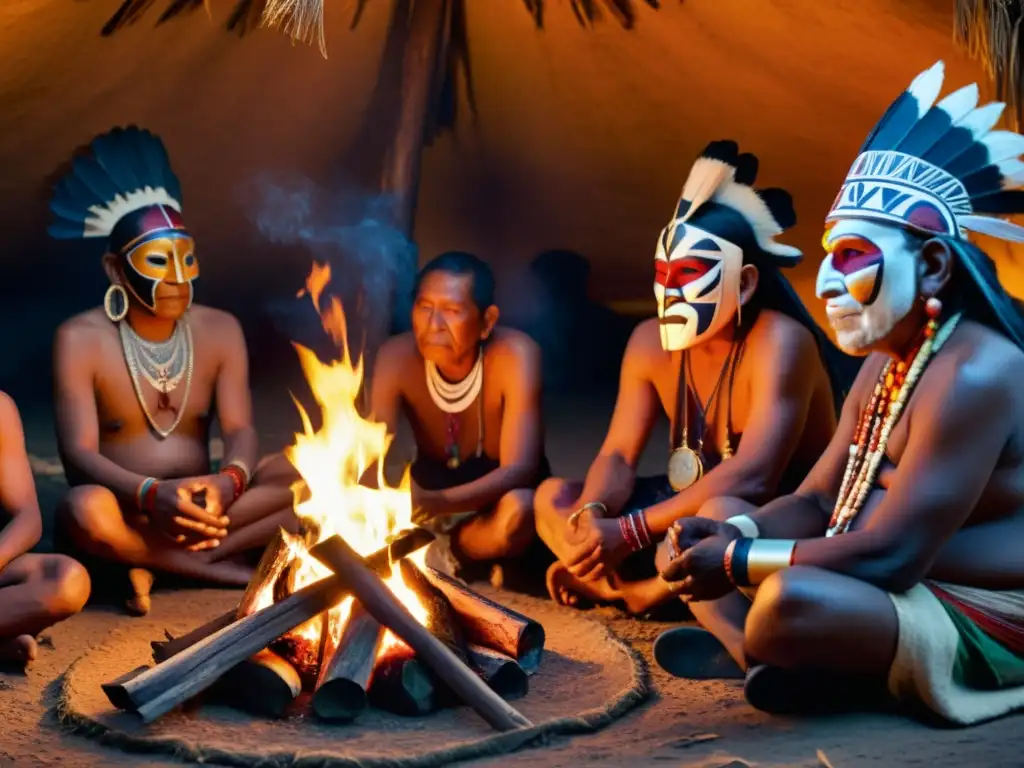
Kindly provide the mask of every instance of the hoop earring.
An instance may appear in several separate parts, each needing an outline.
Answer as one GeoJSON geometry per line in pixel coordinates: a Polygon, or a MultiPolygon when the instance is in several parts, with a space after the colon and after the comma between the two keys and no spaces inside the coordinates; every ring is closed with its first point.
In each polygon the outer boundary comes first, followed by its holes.
{"type": "Polygon", "coordinates": [[[737,327],[741,327],[742,323],[742,290],[738,286],[737,293],[737,310],[736,314],[737,318],[737,327]]]}
{"type": "Polygon", "coordinates": [[[103,303],[104,312],[110,321],[116,323],[124,319],[128,311],[128,298],[127,293],[123,286],[116,284],[111,284],[108,288],[104,296],[103,303]],[[115,296],[118,296],[119,310],[114,308],[115,300],[115,296]]]}

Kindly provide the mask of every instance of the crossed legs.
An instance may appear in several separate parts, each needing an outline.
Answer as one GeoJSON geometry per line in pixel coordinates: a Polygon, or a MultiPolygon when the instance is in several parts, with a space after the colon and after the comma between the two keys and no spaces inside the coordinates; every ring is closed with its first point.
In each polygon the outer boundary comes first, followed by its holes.
{"type": "MultiPolygon", "coordinates": [[[[689,608],[700,624],[717,638],[740,667],[746,671],[760,665],[783,670],[809,670],[824,680],[842,678],[857,681],[858,687],[883,690],[896,649],[898,634],[898,621],[895,609],[887,593],[862,581],[812,567],[795,566],[773,574],[759,586],[752,600],[737,591],[715,601],[688,602],[689,608]]],[[[728,498],[711,501],[700,511],[701,516],[722,520],[737,514],[749,513],[755,507],[741,500],[728,498]]],[[[661,550],[658,565],[663,565],[667,555],[661,550]]]]}
{"type": "Polygon", "coordinates": [[[569,572],[564,563],[569,551],[565,534],[568,518],[575,511],[583,486],[581,482],[552,477],[540,485],[536,493],[535,504],[537,533],[559,560],[549,567],[547,575],[547,588],[552,599],[561,604],[582,607],[581,599],[597,603],[622,602],[630,613],[641,614],[670,599],[672,595],[664,581],[656,577],[630,582],[624,581],[615,574],[589,582],[582,582],[569,572]]]}
{"type": "Polygon", "coordinates": [[[297,522],[292,509],[293,496],[288,484],[293,476],[280,463],[288,461],[282,456],[263,461],[256,471],[252,487],[227,510],[231,521],[229,534],[216,549],[199,552],[189,552],[135,521],[133,514],[122,509],[113,493],[101,486],[86,485],[73,488],[65,498],[59,511],[62,526],[77,550],[100,559],[118,562],[130,567],[129,578],[134,593],[127,606],[134,613],[146,613],[149,609],[149,594],[153,581],[152,570],[221,585],[244,586],[252,575],[252,568],[239,560],[239,555],[265,545],[279,526],[295,531],[297,522]]]}

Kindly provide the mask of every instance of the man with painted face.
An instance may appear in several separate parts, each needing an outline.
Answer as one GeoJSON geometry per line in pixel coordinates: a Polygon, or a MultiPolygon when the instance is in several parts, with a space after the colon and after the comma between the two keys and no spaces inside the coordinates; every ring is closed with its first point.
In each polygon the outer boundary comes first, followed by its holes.
{"type": "Polygon", "coordinates": [[[630,339],[623,362],[618,398],[607,437],[584,482],[551,479],[538,490],[536,505],[539,534],[560,560],[548,572],[548,589],[555,601],[580,605],[580,597],[601,602],[622,601],[631,612],[643,612],[672,596],[665,583],[654,576],[650,550],[676,519],[696,514],[703,502],[724,494],[761,502],[794,488],[831,438],[843,385],[834,383],[821,355],[834,353],[778,269],[799,263],[801,251],[773,240],[796,221],[789,194],[779,189],[753,190],[758,160],[751,154],[740,154],[734,141],[714,141],[694,164],[673,217],[658,239],[654,264],[659,316],[641,324],[630,339]],[[670,436],[664,477],[636,478],[636,466],[660,411],[670,418],[670,436]],[[621,578],[638,558],[648,577],[631,582],[621,578]],[[615,570],[631,553],[649,550],[633,559],[620,574],[615,570]]]}
{"type": "Polygon", "coordinates": [[[1024,565],[1019,550],[1024,508],[1024,316],[999,283],[992,261],[966,238],[969,231],[1024,243],[1024,228],[986,214],[1023,213],[1023,136],[993,129],[1004,105],[978,105],[978,88],[972,84],[936,102],[945,75],[941,61],[917,77],[887,112],[861,149],[828,215],[817,288],[841,349],[868,357],[846,403],[835,438],[798,491],[759,508],[735,499],[722,499],[669,534],[676,555],[663,571],[717,641],[699,629],[679,628],[658,639],[655,656],[671,671],[686,677],[746,675],[746,698],[762,710],[787,711],[862,704],[885,692],[957,724],[971,724],[1024,707],[1024,565]]]}
{"type": "Polygon", "coordinates": [[[392,337],[381,348],[376,359],[371,398],[372,418],[387,425],[390,434],[396,434],[399,417],[404,414],[412,425],[417,455],[411,467],[413,502],[424,524],[442,536],[427,554],[431,563],[451,573],[473,561],[487,563],[524,554],[534,538],[533,490],[547,472],[543,451],[540,350],[535,343],[522,332],[498,326],[499,311],[494,302],[494,278],[490,267],[473,254],[454,251],[441,254],[422,268],[415,282],[411,332],[392,337]]]}
{"type": "Polygon", "coordinates": [[[57,184],[50,207],[56,218],[49,231],[56,239],[105,238],[107,251],[102,262],[110,283],[102,306],[67,320],[57,331],[54,352],[58,443],[71,490],[61,508],[59,535],[73,549],[96,560],[127,564],[133,592],[128,609],[138,613],[148,612],[152,570],[223,584],[246,584],[251,570],[238,556],[265,544],[279,525],[293,526],[292,496],[286,482],[271,483],[273,476],[290,477],[279,460],[258,465],[258,443],[252,420],[246,344],[237,320],[227,313],[193,303],[193,285],[200,272],[194,241],[182,220],[180,188],[161,140],[147,131],[128,126],[95,138],[88,156],[76,159],[70,172],[57,184]],[[223,468],[212,472],[209,451],[210,420],[215,414],[225,443],[223,468]]]}

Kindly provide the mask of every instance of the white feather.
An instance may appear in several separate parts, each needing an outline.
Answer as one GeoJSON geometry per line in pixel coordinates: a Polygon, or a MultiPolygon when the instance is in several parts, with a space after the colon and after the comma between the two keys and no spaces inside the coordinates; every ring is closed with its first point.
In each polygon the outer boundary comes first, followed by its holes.
{"type": "Polygon", "coordinates": [[[1010,131],[993,131],[982,137],[981,142],[987,147],[989,164],[996,164],[1006,160],[1017,158],[1024,153],[1024,136],[1010,131]]]}
{"type": "Polygon", "coordinates": [[[1011,242],[1024,242],[1024,228],[1011,222],[992,217],[977,215],[965,215],[957,217],[957,222],[963,228],[975,232],[987,235],[1011,242]]]}
{"type": "Polygon", "coordinates": [[[720,187],[713,199],[717,203],[724,205],[740,213],[749,223],[762,250],[794,264],[798,263],[803,257],[802,251],[796,247],[775,242],[773,238],[783,233],[782,227],[778,224],[767,205],[754,189],[746,185],[731,182],[720,187]]]}
{"type": "Polygon", "coordinates": [[[962,128],[971,129],[973,137],[977,140],[990,131],[998,121],[1005,108],[1005,104],[1001,102],[992,102],[969,112],[957,125],[962,128]]]}
{"type": "Polygon", "coordinates": [[[152,205],[163,204],[181,213],[181,204],[162,187],[154,188],[147,186],[141,189],[116,197],[102,206],[91,206],[88,210],[93,215],[85,219],[83,237],[107,237],[121,218],[135,210],[152,205]]]}
{"type": "Polygon", "coordinates": [[[690,202],[689,208],[679,220],[685,222],[708,200],[714,196],[719,187],[733,178],[735,174],[735,169],[732,165],[716,159],[705,157],[701,157],[696,160],[684,185],[680,200],[690,202]]]}
{"type": "Polygon", "coordinates": [[[1024,177],[1024,162],[1014,158],[1001,161],[997,165],[1003,177],[1001,185],[1004,189],[1018,185],[1012,180],[1024,177]]]}
{"type": "Polygon", "coordinates": [[[1021,187],[1024,183],[1024,171],[1018,171],[1007,175],[1005,175],[1001,181],[1001,189],[1013,189],[1021,187]]]}
{"type": "Polygon", "coordinates": [[[918,120],[933,106],[941,90],[944,78],[944,62],[940,60],[927,70],[915,77],[908,90],[916,99],[918,103],[918,120]]]}
{"type": "Polygon", "coordinates": [[[938,103],[937,107],[948,114],[953,125],[957,124],[961,120],[972,110],[976,107],[979,97],[978,87],[976,83],[972,83],[948,95],[938,103]]]}

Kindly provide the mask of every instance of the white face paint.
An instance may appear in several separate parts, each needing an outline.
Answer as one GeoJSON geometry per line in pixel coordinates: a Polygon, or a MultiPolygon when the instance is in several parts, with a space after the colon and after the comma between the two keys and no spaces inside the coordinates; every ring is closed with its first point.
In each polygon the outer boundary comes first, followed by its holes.
{"type": "Polygon", "coordinates": [[[734,244],[704,230],[682,223],[673,222],[661,232],[655,257],[656,275],[654,289],[658,304],[662,344],[666,351],[677,351],[691,347],[714,335],[733,320],[738,307],[740,275],[743,264],[742,250],[734,244]]]}
{"type": "Polygon", "coordinates": [[[880,341],[889,335],[897,323],[911,311],[917,295],[917,267],[918,251],[910,246],[904,230],[900,226],[859,219],[840,219],[827,234],[824,241],[826,255],[819,269],[816,286],[818,299],[827,299],[826,310],[838,346],[849,355],[866,355],[880,341]]]}

